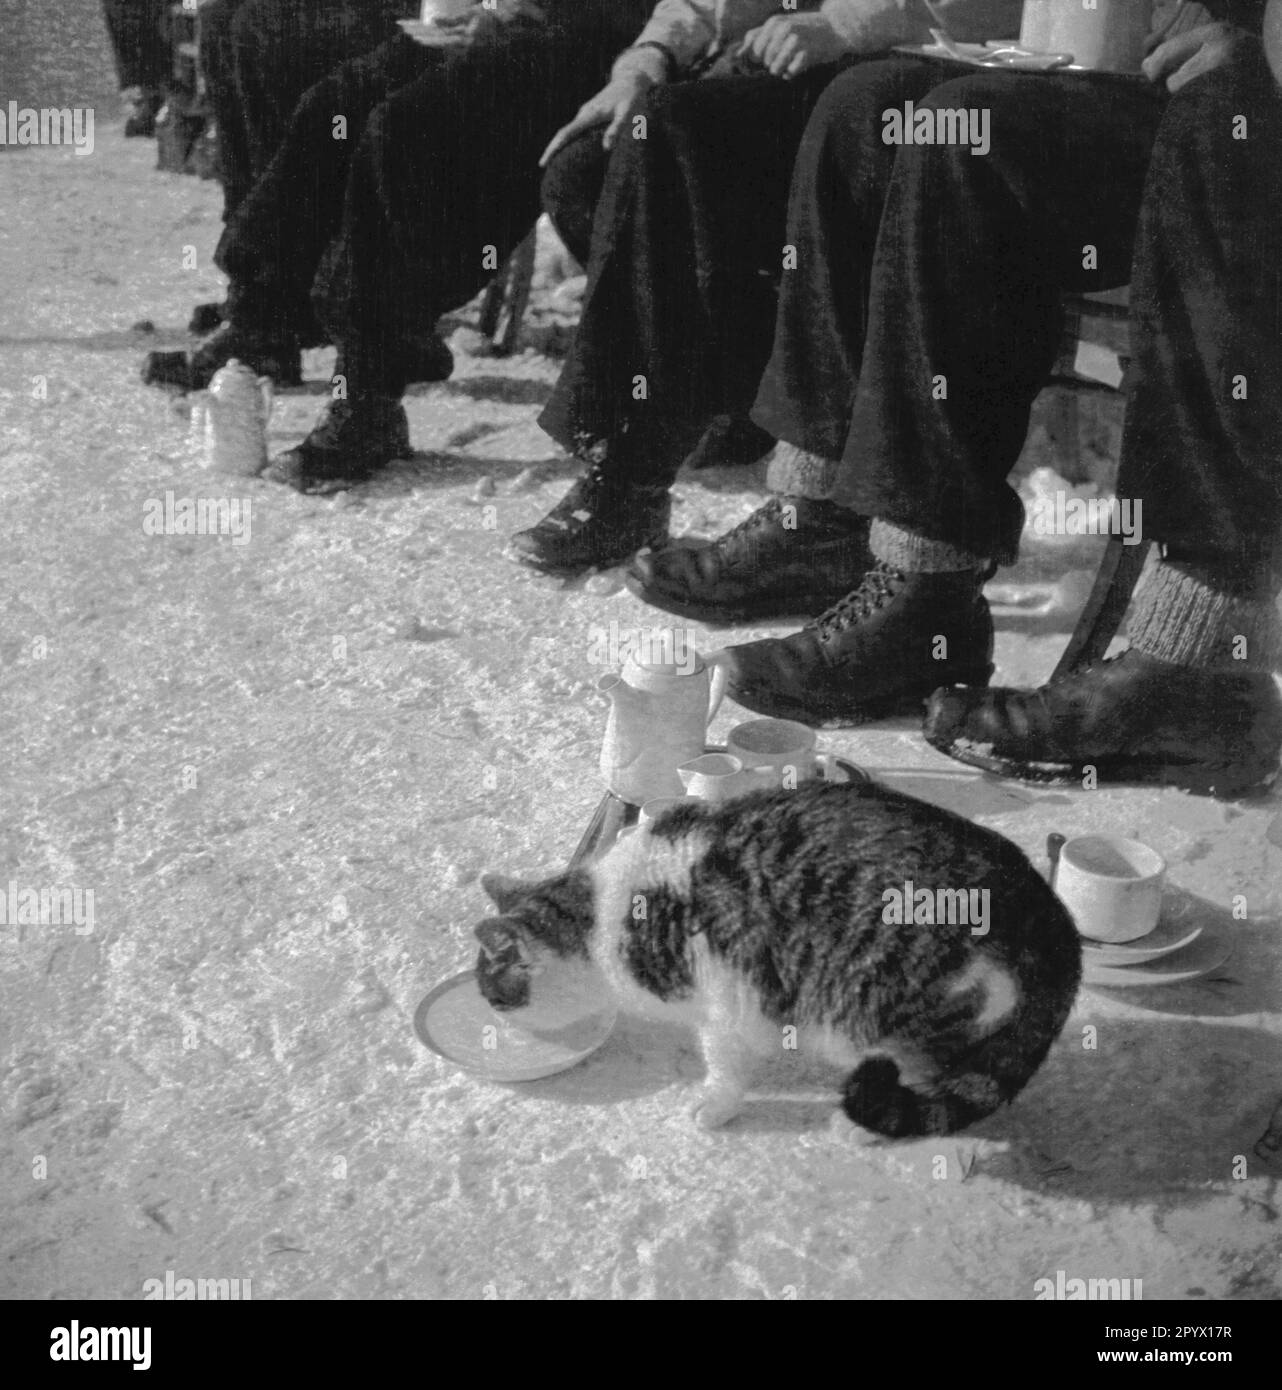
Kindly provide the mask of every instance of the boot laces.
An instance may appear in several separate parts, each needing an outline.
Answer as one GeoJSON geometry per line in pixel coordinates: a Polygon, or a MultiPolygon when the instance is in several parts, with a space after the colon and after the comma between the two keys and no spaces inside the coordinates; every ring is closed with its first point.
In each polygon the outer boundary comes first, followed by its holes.
{"type": "Polygon", "coordinates": [[[821,639],[830,639],[849,629],[879,610],[886,602],[897,594],[905,579],[905,573],[881,561],[877,561],[873,568],[866,572],[859,586],[807,626],[815,631],[821,639]]]}
{"type": "Polygon", "coordinates": [[[780,513],[782,504],[778,497],[773,497],[740,521],[720,538],[720,544],[724,546],[737,537],[750,534],[769,525],[780,513]]]}

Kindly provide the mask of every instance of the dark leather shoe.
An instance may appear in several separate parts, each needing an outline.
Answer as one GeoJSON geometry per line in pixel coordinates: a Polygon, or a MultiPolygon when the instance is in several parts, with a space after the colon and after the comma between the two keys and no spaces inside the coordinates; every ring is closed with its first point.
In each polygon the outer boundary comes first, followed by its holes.
{"type": "Polygon", "coordinates": [[[186,391],[204,390],[217,372],[235,358],[259,375],[269,376],[279,386],[294,386],[301,383],[301,356],[297,340],[271,338],[257,332],[228,324],[213,334],[191,354],[176,352],[154,352],[147,354],[142,371],[143,381],[148,384],[176,386],[186,391]]]}
{"type": "Polygon", "coordinates": [[[203,337],[215,331],[225,322],[227,313],[225,301],[209,301],[196,303],[187,327],[190,333],[203,337]]]}
{"type": "Polygon", "coordinates": [[[1218,673],[1176,666],[1132,650],[1034,690],[940,689],[929,699],[924,734],[934,747],[967,764],[1027,781],[1082,783],[1092,767],[1099,782],[1170,785],[1205,794],[1236,796],[1267,786],[1277,777],[1282,749],[1282,698],[1271,675],[1218,673]]]}
{"type": "Polygon", "coordinates": [[[821,613],[854,588],[873,562],[867,547],[869,524],[864,517],[827,501],[775,496],[724,536],[699,549],[674,547],[635,558],[625,581],[630,592],[658,609],[700,621],[725,624],[821,613]]]}
{"type": "Polygon", "coordinates": [[[788,637],[729,647],[722,658],[730,668],[727,691],[738,703],[758,713],[819,725],[854,725],[893,714],[918,710],[945,671],[951,682],[985,684],[992,672],[993,626],[982,590],[983,577],[978,573],[907,574],[878,561],[855,590],[802,631],[788,637]]]}
{"type": "Polygon", "coordinates": [[[672,501],[667,486],[656,484],[638,484],[593,464],[555,508],[533,527],[513,535],[507,550],[517,561],[548,573],[571,575],[620,565],[643,547],[665,545],[672,501]]]}
{"type": "Polygon", "coordinates": [[[407,457],[411,452],[407,417],[399,401],[384,397],[356,397],[332,402],[301,444],[273,458],[262,476],[304,492],[320,493],[336,491],[368,479],[395,459],[407,457]]]}

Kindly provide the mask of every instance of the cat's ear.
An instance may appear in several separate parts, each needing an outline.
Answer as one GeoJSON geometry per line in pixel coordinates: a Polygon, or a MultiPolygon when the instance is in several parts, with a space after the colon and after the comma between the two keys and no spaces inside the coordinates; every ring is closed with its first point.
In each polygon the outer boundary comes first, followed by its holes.
{"type": "Polygon", "coordinates": [[[521,903],[529,894],[534,885],[506,875],[495,873],[484,873],[480,879],[480,885],[501,912],[507,912],[521,903]]]}
{"type": "Polygon", "coordinates": [[[508,955],[520,962],[529,960],[529,951],[522,932],[516,924],[505,918],[486,918],[475,926],[474,933],[486,957],[493,961],[508,955]]]}

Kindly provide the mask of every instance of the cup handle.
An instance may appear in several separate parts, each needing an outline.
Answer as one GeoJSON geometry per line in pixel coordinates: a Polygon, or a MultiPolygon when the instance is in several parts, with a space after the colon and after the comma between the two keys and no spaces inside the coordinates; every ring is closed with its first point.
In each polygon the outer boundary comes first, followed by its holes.
{"type": "Polygon", "coordinates": [[[725,694],[728,678],[728,667],[719,661],[711,661],[710,695],[707,722],[711,723],[719,709],[725,694]]]}

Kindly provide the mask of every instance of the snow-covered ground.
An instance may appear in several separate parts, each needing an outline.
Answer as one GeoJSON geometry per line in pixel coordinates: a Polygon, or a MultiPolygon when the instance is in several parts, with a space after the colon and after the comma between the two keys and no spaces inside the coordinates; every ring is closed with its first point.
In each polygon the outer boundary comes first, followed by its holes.
{"type": "MultiPolygon", "coordinates": [[[[931,752],[908,721],[823,737],[880,778],[997,827],[1038,859],[1048,832],[1106,828],[1147,839],[1171,862],[1171,880],[1224,922],[1236,894],[1249,906],[1227,965],[1205,981],[1157,992],[1085,993],[1045,1068],[1011,1109],[950,1140],[895,1145],[862,1141],[812,1079],[783,1071],[724,1133],[696,1131],[685,1109],[702,1067],[690,1038],[627,1021],[588,1064],[546,1082],[499,1088],[457,1072],[417,1043],[410,1018],[424,992],[473,958],[468,926],[486,910],[477,874],[549,870],[566,861],[600,794],[595,762],[605,715],[590,660],[594,628],[662,622],[607,577],[569,587],[521,572],[500,555],[505,536],[544,512],[572,473],[532,423],[557,363],[531,349],[506,362],[474,356],[469,314],[456,316],[457,375],[410,400],[415,458],[347,497],[312,499],[256,481],[229,484],[202,469],[188,411],[137,381],[143,351],[181,342],[192,303],[216,296],[217,189],[153,172],[154,147],[99,125],[93,159],[53,150],[0,154],[5,317],[0,332],[0,883],[92,889],[95,927],[0,927],[0,1054],[6,1122],[0,1134],[0,1296],[139,1298],[147,1278],[250,1278],[254,1297],[1031,1297],[1039,1277],[1142,1278],[1145,1297],[1276,1297],[1279,1291],[1278,1176],[1251,1152],[1282,1092],[1278,798],[1232,806],[1170,792],[1034,790],[981,777],[931,752]],[[145,534],[146,505],[174,497],[235,496],[253,504],[246,538],[145,534]]],[[[1035,546],[1014,590],[1005,575],[998,679],[1037,680],[1049,671],[1074,615],[1052,596],[1080,597],[1082,564],[1035,546]]],[[[676,529],[712,535],[760,501],[760,475],[682,480],[676,529]]],[[[274,448],[298,438],[320,404],[314,390],[280,397],[270,432],[274,448]]],[[[558,331],[542,295],[532,337],[544,346],[558,331]]],[[[748,635],[697,629],[709,649],[748,635]]],[[[745,716],[727,705],[713,733],[745,716]]]]}

